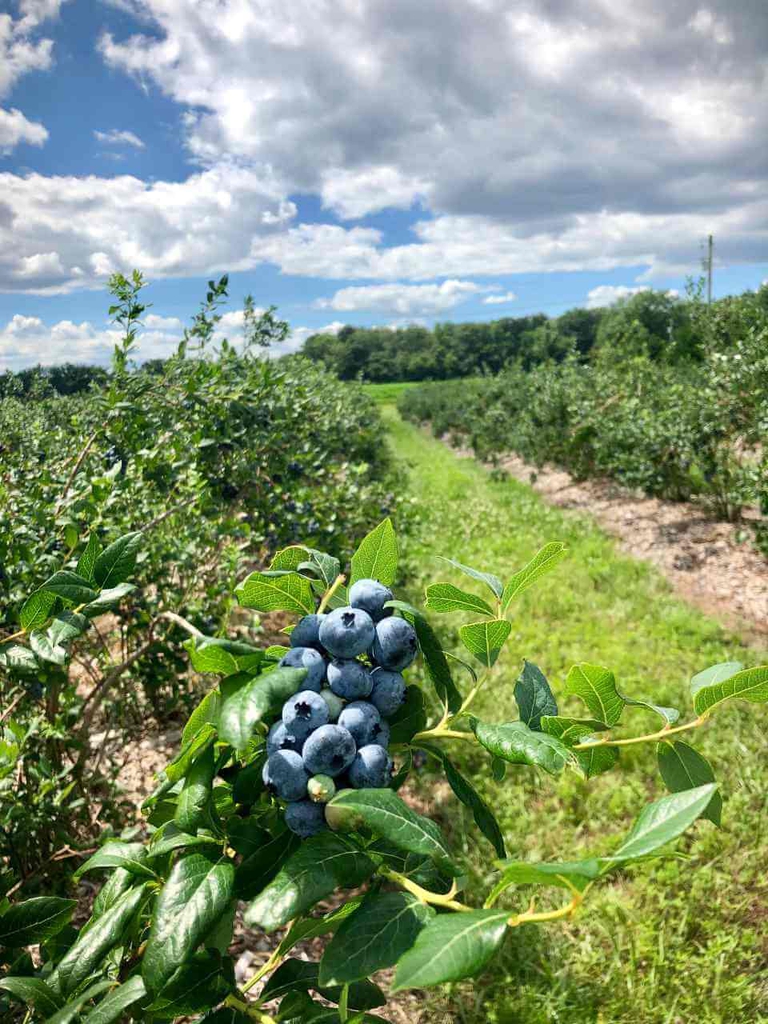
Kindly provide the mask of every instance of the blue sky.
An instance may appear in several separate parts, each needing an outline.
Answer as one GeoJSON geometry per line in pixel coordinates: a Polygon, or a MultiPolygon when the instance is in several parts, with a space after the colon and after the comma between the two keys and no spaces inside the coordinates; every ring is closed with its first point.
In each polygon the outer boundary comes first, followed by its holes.
{"type": "Polygon", "coordinates": [[[0,0],[0,369],[67,359],[106,361],[111,346],[105,285],[110,272],[139,266],[151,282],[146,294],[153,306],[143,347],[146,358],[169,352],[212,275],[230,271],[231,305],[224,327],[237,338],[242,296],[250,292],[260,307],[275,303],[294,329],[290,350],[313,330],[336,330],[341,325],[483,319],[603,304],[642,286],[683,290],[686,275],[699,273],[702,239],[712,230],[716,239],[716,295],[756,287],[768,277],[768,204],[766,156],[768,8],[752,0],[680,0],[675,6],[656,0],[375,0],[362,4],[347,0],[190,0],[0,0]]]}

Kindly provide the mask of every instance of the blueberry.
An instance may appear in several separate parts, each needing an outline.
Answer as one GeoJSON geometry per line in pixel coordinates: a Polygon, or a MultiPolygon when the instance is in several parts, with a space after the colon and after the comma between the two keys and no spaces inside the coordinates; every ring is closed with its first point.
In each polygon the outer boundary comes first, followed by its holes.
{"type": "Polygon", "coordinates": [[[347,607],[343,607],[334,610],[326,615],[319,628],[319,636],[322,646],[335,658],[351,659],[369,650],[375,639],[375,627],[371,618],[364,610],[347,607]]]}
{"type": "Polygon", "coordinates": [[[391,717],[404,702],[406,690],[406,685],[401,673],[378,667],[371,674],[373,685],[370,701],[378,710],[383,717],[391,717]]]}
{"type": "Polygon", "coordinates": [[[372,649],[372,656],[381,667],[394,671],[401,671],[413,662],[418,650],[418,643],[415,630],[405,619],[397,617],[388,617],[378,623],[375,628],[376,636],[372,649]]]}
{"type": "Polygon", "coordinates": [[[325,687],[321,692],[320,695],[327,704],[329,712],[329,721],[334,722],[337,720],[344,706],[344,701],[331,690],[325,687]]]}
{"type": "Polygon", "coordinates": [[[386,721],[382,721],[373,729],[373,737],[371,742],[385,748],[389,747],[390,739],[390,727],[386,721]]]}
{"type": "Polygon", "coordinates": [[[292,697],[283,705],[282,714],[283,723],[290,734],[302,741],[315,729],[326,724],[329,719],[329,711],[325,700],[317,693],[312,690],[303,690],[292,697]]]}
{"type": "Polygon", "coordinates": [[[381,721],[379,713],[373,705],[365,701],[355,701],[346,705],[339,718],[338,724],[348,730],[352,735],[358,748],[365,746],[373,741],[375,728],[381,721]]]}
{"type": "Polygon", "coordinates": [[[323,614],[311,614],[302,618],[296,625],[290,635],[290,645],[292,648],[305,647],[320,650],[321,646],[319,638],[319,629],[322,622],[326,616],[323,614]]]}
{"type": "Polygon", "coordinates": [[[307,675],[302,684],[304,689],[319,692],[325,679],[326,669],[326,661],[319,652],[313,648],[296,646],[281,658],[278,664],[286,667],[307,669],[307,675]]]}
{"type": "Polygon", "coordinates": [[[336,794],[336,786],[333,779],[328,775],[313,775],[309,780],[307,787],[309,798],[315,803],[326,803],[336,794]]]}
{"type": "Polygon", "coordinates": [[[278,798],[288,801],[297,801],[306,797],[309,774],[305,769],[302,757],[294,751],[288,750],[281,750],[271,755],[263,767],[262,777],[265,784],[278,798]]]}
{"type": "Polygon", "coordinates": [[[303,800],[288,804],[285,813],[286,824],[290,830],[302,838],[307,838],[323,831],[326,827],[324,805],[314,803],[309,800],[303,800]]]}
{"type": "Polygon", "coordinates": [[[270,729],[267,738],[267,752],[270,756],[280,750],[291,750],[298,753],[301,752],[302,741],[297,738],[293,733],[289,732],[284,723],[281,721],[274,724],[270,729]]]}
{"type": "Polygon", "coordinates": [[[349,591],[349,602],[351,607],[361,609],[367,613],[375,623],[392,614],[392,609],[383,607],[385,603],[393,599],[393,592],[387,587],[373,579],[361,579],[354,583],[349,591]]]}
{"type": "Polygon", "coordinates": [[[375,744],[369,744],[359,749],[352,764],[349,769],[349,780],[354,788],[385,788],[391,780],[393,766],[392,761],[384,748],[375,744]]]}
{"type": "Polygon", "coordinates": [[[302,754],[306,768],[312,774],[326,774],[335,778],[346,770],[355,758],[356,750],[355,742],[348,730],[338,725],[322,725],[310,735],[305,743],[302,754]]]}
{"type": "Polygon", "coordinates": [[[328,683],[333,693],[346,700],[355,700],[366,698],[370,695],[373,686],[371,674],[368,669],[356,660],[342,660],[338,659],[331,662],[328,666],[327,673],[328,683]]]}

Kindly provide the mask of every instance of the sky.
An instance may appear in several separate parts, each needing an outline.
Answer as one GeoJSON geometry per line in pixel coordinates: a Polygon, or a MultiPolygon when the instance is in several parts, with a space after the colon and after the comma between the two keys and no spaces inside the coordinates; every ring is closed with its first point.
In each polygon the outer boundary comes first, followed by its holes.
{"type": "Polygon", "coordinates": [[[293,329],[284,351],[297,349],[308,334],[358,324],[483,320],[607,304],[642,287],[684,290],[686,276],[700,274],[704,239],[715,235],[715,295],[758,287],[768,273],[768,5],[761,0],[332,0],[0,0],[0,369],[63,361],[108,362],[114,340],[106,284],[111,273],[139,268],[149,281],[141,359],[170,354],[202,297],[207,279],[229,272],[231,301],[221,327],[236,342],[246,293],[262,308],[274,303],[293,329]]]}

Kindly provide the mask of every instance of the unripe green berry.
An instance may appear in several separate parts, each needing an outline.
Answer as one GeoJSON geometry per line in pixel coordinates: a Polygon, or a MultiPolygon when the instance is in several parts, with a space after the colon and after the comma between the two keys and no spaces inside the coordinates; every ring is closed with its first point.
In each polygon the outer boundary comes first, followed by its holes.
{"type": "Polygon", "coordinates": [[[320,695],[323,699],[328,707],[329,713],[329,722],[336,722],[344,706],[344,701],[339,697],[329,688],[325,688],[321,690],[320,695]]]}
{"type": "Polygon", "coordinates": [[[336,789],[335,782],[330,776],[319,774],[312,777],[307,784],[307,790],[309,798],[316,803],[326,803],[335,795],[336,789]]]}

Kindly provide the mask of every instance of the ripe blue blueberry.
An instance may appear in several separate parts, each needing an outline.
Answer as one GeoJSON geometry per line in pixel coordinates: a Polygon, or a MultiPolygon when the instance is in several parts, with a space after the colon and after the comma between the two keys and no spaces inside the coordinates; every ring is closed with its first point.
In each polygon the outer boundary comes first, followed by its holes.
{"type": "Polygon", "coordinates": [[[358,748],[362,747],[373,741],[375,728],[381,721],[379,713],[373,705],[365,701],[355,701],[346,705],[339,717],[338,724],[348,730],[352,735],[358,748]]]}
{"type": "Polygon", "coordinates": [[[373,643],[375,635],[374,622],[364,610],[348,607],[343,607],[334,610],[326,615],[319,628],[319,638],[323,647],[335,658],[350,659],[368,651],[373,643]]]}
{"type": "Polygon", "coordinates": [[[320,694],[310,690],[303,690],[287,700],[283,706],[282,713],[282,720],[288,732],[302,741],[315,729],[327,723],[329,719],[329,713],[328,706],[320,694]]]}
{"type": "Polygon", "coordinates": [[[391,759],[383,747],[373,744],[369,744],[359,749],[349,770],[349,780],[354,788],[385,788],[391,780],[393,767],[391,759]]]}
{"type": "Polygon", "coordinates": [[[312,774],[324,774],[335,778],[344,772],[355,758],[356,748],[354,739],[348,730],[338,725],[322,725],[310,735],[304,744],[302,755],[307,770],[312,774]]]}
{"type": "Polygon", "coordinates": [[[372,656],[379,666],[390,670],[399,672],[412,663],[418,651],[418,643],[415,630],[405,619],[397,617],[387,617],[375,626],[376,637],[372,649],[372,656]]]}
{"type": "Polygon", "coordinates": [[[388,748],[390,741],[390,728],[387,722],[382,720],[373,730],[373,737],[371,742],[385,748],[388,748]]]}
{"type": "Polygon", "coordinates": [[[327,704],[329,712],[329,721],[334,722],[337,720],[344,706],[344,701],[331,690],[329,688],[325,688],[321,691],[320,695],[327,704]]]}
{"type": "Polygon", "coordinates": [[[375,623],[392,614],[392,609],[384,607],[385,602],[393,600],[393,593],[388,587],[373,579],[361,579],[354,583],[349,591],[349,603],[351,607],[361,609],[367,613],[375,623]]]}
{"type": "Polygon", "coordinates": [[[328,665],[327,673],[328,683],[333,693],[346,700],[356,700],[369,697],[372,689],[372,681],[370,671],[358,661],[336,659],[328,665]]]}
{"type": "Polygon", "coordinates": [[[290,634],[290,648],[306,647],[320,650],[321,646],[319,638],[319,630],[321,622],[325,619],[325,614],[311,614],[302,618],[296,625],[290,634]]]}
{"type": "Polygon", "coordinates": [[[307,669],[307,675],[302,684],[304,689],[319,692],[325,679],[326,669],[326,661],[318,651],[309,647],[294,647],[280,659],[279,666],[307,669]]]}
{"type": "Polygon", "coordinates": [[[302,757],[294,751],[288,750],[281,750],[271,755],[263,767],[262,777],[265,784],[278,798],[288,801],[297,801],[306,797],[309,774],[305,769],[302,757]]]}
{"type": "Polygon", "coordinates": [[[383,717],[391,717],[404,702],[406,690],[406,684],[401,674],[384,668],[376,668],[371,675],[373,686],[370,701],[378,710],[383,717]]]}
{"type": "Polygon", "coordinates": [[[302,838],[308,838],[326,829],[324,807],[322,803],[314,803],[309,800],[303,800],[289,804],[285,811],[285,818],[286,824],[290,830],[302,838]]]}
{"type": "Polygon", "coordinates": [[[269,756],[280,750],[290,750],[300,753],[303,740],[299,740],[296,736],[290,733],[283,722],[279,721],[270,728],[267,738],[267,752],[269,756]]]}

